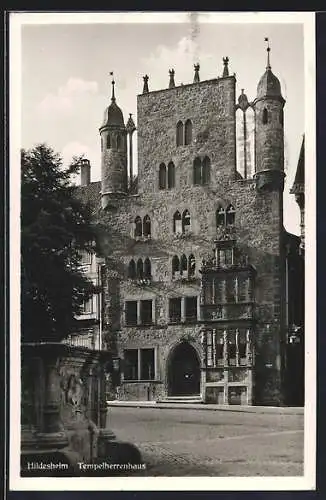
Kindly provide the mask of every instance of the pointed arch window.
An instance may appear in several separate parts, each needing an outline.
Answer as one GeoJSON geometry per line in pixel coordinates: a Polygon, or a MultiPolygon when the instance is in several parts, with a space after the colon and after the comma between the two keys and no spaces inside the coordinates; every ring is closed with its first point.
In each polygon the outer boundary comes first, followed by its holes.
{"type": "Polygon", "coordinates": [[[135,219],[134,224],[135,222],[135,237],[141,237],[142,235],[142,221],[140,217],[138,215],[135,219]]]}
{"type": "Polygon", "coordinates": [[[107,136],[107,149],[110,149],[111,147],[111,136],[109,133],[107,136]]]}
{"type": "Polygon", "coordinates": [[[193,167],[193,182],[196,186],[197,185],[201,184],[201,162],[200,158],[196,157],[194,160],[193,167]]]}
{"type": "Polygon", "coordinates": [[[284,125],[284,114],[282,108],[279,113],[279,121],[282,126],[284,125]]]}
{"type": "Polygon", "coordinates": [[[151,263],[149,258],[146,258],[144,262],[144,276],[145,278],[150,279],[151,277],[151,263]]]}
{"type": "Polygon", "coordinates": [[[143,263],[142,259],[138,259],[137,264],[137,277],[138,279],[142,279],[143,277],[144,272],[143,267],[143,263]]]}
{"type": "Polygon", "coordinates": [[[262,118],[262,122],[263,124],[267,124],[268,122],[268,112],[267,108],[264,108],[263,111],[262,118]]]}
{"type": "Polygon", "coordinates": [[[150,237],[151,235],[151,221],[149,216],[147,215],[146,215],[143,220],[143,235],[146,237],[150,237]]]}
{"type": "Polygon", "coordinates": [[[180,120],[177,124],[176,131],[176,145],[179,146],[183,145],[183,143],[184,129],[183,124],[180,120]]]}
{"type": "Polygon", "coordinates": [[[186,274],[188,269],[188,263],[187,258],[185,254],[184,253],[181,257],[180,262],[180,274],[186,274]]]}
{"type": "Polygon", "coordinates": [[[166,167],[164,163],[161,163],[159,167],[159,189],[166,189],[166,167]]]}
{"type": "Polygon", "coordinates": [[[121,135],[119,134],[117,134],[116,139],[116,145],[118,150],[121,149],[122,142],[121,135]]]}
{"type": "Polygon", "coordinates": [[[171,160],[168,165],[168,188],[174,188],[175,186],[175,166],[173,162],[171,160]]]}
{"type": "Polygon", "coordinates": [[[175,273],[179,272],[180,268],[180,262],[178,256],[175,255],[172,259],[172,276],[175,276],[175,273]]]}
{"type": "Polygon", "coordinates": [[[176,211],[173,217],[173,232],[177,234],[178,234],[182,233],[182,220],[181,215],[179,211],[176,211]]]}
{"type": "Polygon", "coordinates": [[[136,265],[134,260],[132,259],[129,264],[128,269],[128,277],[131,279],[135,279],[136,277],[136,265]]]}
{"type": "Polygon", "coordinates": [[[220,205],[217,209],[216,214],[216,225],[217,227],[224,226],[225,224],[225,209],[221,206],[220,205]]]}
{"type": "Polygon", "coordinates": [[[192,123],[190,119],[188,119],[185,123],[185,145],[187,145],[191,144],[192,140],[192,123]]]}
{"type": "Polygon", "coordinates": [[[189,277],[193,277],[195,274],[196,263],[195,258],[193,254],[192,253],[189,257],[188,262],[188,275],[189,277]]]}
{"type": "Polygon", "coordinates": [[[233,225],[235,221],[235,210],[233,206],[234,205],[229,205],[226,211],[226,225],[233,225]]]}
{"type": "Polygon", "coordinates": [[[189,211],[187,209],[183,212],[182,219],[182,232],[185,233],[189,232],[191,229],[191,219],[189,211]]]}
{"type": "Polygon", "coordinates": [[[202,163],[202,185],[209,184],[210,180],[210,158],[207,156],[205,156],[202,163]]]}

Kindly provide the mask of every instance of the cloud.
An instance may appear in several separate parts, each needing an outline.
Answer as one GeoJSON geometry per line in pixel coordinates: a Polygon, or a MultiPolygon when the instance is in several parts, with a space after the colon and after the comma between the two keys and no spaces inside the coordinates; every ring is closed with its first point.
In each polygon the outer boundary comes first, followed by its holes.
{"type": "Polygon", "coordinates": [[[85,99],[91,95],[97,94],[98,90],[98,84],[94,81],[86,81],[79,78],[70,77],[63,86],[59,87],[56,93],[50,93],[45,96],[39,104],[38,110],[42,115],[51,112],[68,115],[74,110],[81,98],[85,99]]]}
{"type": "Polygon", "coordinates": [[[202,50],[198,41],[197,33],[193,29],[189,36],[185,36],[180,39],[176,46],[159,45],[152,51],[148,57],[142,59],[142,64],[147,73],[154,76],[153,81],[149,81],[150,90],[155,90],[167,87],[168,81],[168,69],[175,68],[175,81],[176,85],[191,83],[193,80],[194,70],[193,65],[199,62],[203,73],[202,80],[217,77],[216,70],[214,71],[216,57],[202,50]],[[210,70],[210,74],[206,73],[210,70]]]}

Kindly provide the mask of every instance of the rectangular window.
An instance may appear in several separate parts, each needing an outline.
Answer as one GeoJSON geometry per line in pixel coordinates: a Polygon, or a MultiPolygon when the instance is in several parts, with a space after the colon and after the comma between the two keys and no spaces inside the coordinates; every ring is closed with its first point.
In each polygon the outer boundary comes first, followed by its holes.
{"type": "Polygon", "coordinates": [[[244,330],[240,330],[238,334],[238,343],[239,359],[240,365],[246,364],[246,360],[247,340],[247,332],[244,330]]]}
{"type": "Polygon", "coordinates": [[[217,365],[219,365],[223,364],[224,356],[224,336],[223,331],[219,331],[217,332],[216,345],[216,355],[217,365]]]}
{"type": "Polygon", "coordinates": [[[84,302],[83,307],[82,314],[92,314],[93,312],[93,297],[91,297],[91,298],[84,302]]]}
{"type": "Polygon", "coordinates": [[[186,321],[196,321],[197,319],[197,297],[186,297],[185,300],[185,317],[186,321]]]}
{"type": "Polygon", "coordinates": [[[219,263],[219,264],[221,267],[233,265],[233,249],[220,249],[218,253],[219,263]]]}
{"type": "Polygon", "coordinates": [[[86,250],[80,250],[80,252],[79,253],[81,258],[80,263],[82,265],[89,265],[91,264],[92,254],[86,250]]]}
{"type": "Polygon", "coordinates": [[[152,324],[152,300],[144,300],[140,301],[140,308],[141,324],[145,325],[149,325],[152,324]]]}
{"type": "Polygon", "coordinates": [[[124,350],[124,376],[125,380],[138,380],[138,350],[136,349],[132,349],[128,350],[124,350]]]}
{"type": "Polygon", "coordinates": [[[140,350],[141,368],[141,379],[144,380],[152,380],[155,378],[154,367],[154,349],[142,349],[140,350]]]}
{"type": "Polygon", "coordinates": [[[228,334],[228,355],[229,365],[235,366],[236,364],[236,335],[234,331],[229,331],[228,334]]]}
{"type": "Polygon", "coordinates": [[[181,298],[171,298],[169,301],[169,318],[170,322],[175,323],[177,323],[181,321],[181,298]]]}
{"type": "Polygon", "coordinates": [[[125,312],[126,316],[126,325],[129,326],[133,326],[137,325],[137,301],[127,301],[126,304],[126,308],[125,312]]]}
{"type": "Polygon", "coordinates": [[[226,300],[229,304],[231,301],[231,303],[236,301],[236,291],[235,280],[233,279],[228,279],[226,282],[226,300]]]}

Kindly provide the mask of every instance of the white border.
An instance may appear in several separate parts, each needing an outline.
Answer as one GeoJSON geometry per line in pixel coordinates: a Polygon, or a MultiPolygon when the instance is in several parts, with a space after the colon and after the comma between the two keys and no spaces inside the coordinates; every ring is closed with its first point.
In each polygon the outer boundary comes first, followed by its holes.
{"type": "Polygon", "coordinates": [[[309,174],[306,178],[306,262],[306,304],[306,370],[305,374],[306,390],[304,449],[304,476],[298,477],[134,477],[86,478],[19,478],[20,464],[20,351],[19,344],[20,330],[20,191],[21,102],[21,27],[26,24],[137,23],[176,23],[189,22],[189,13],[147,13],[142,12],[130,13],[26,13],[12,12],[10,16],[10,39],[9,43],[10,71],[9,79],[10,89],[10,265],[10,337],[11,341],[10,358],[10,451],[9,484],[11,490],[79,490],[109,491],[168,490],[214,491],[241,490],[315,490],[316,446],[316,302],[315,281],[316,277],[315,182],[316,177],[315,126],[316,121],[315,114],[316,107],[315,96],[315,16],[314,12],[304,13],[292,12],[270,13],[221,13],[211,12],[199,13],[198,21],[210,23],[300,23],[304,25],[305,69],[305,163],[309,169],[309,174]]]}

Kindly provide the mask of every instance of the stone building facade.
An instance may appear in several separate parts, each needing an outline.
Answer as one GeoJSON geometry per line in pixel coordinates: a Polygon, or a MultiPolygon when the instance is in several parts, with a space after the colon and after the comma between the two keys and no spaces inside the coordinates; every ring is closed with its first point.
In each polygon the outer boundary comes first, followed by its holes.
{"type": "Polygon", "coordinates": [[[78,194],[92,203],[105,263],[101,268],[102,299],[101,326],[106,345],[120,358],[120,379],[116,397],[127,400],[187,399],[220,404],[253,404],[286,405],[286,381],[289,376],[286,367],[289,295],[287,281],[287,240],[293,238],[283,228],[284,151],[283,108],[284,104],[279,81],[271,70],[268,48],[267,67],[258,84],[256,97],[250,103],[244,92],[236,100],[236,77],[229,74],[228,58],[223,58],[224,68],[222,77],[201,81],[197,64],[193,83],[176,87],[172,69],[168,88],[151,92],[145,74],[143,93],[137,96],[137,128],[130,117],[127,126],[116,100],[113,80],[111,104],[106,108],[101,129],[102,182],[90,183],[82,169],[83,182],[78,194]],[[138,136],[138,167],[137,190],[133,182],[132,136],[136,128],[138,136]],[[253,126],[246,128],[246,115],[253,126]],[[239,148],[245,148],[239,156],[239,148]]]}

